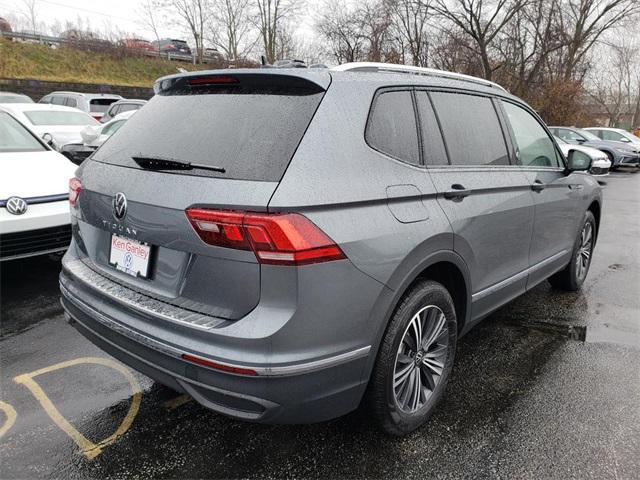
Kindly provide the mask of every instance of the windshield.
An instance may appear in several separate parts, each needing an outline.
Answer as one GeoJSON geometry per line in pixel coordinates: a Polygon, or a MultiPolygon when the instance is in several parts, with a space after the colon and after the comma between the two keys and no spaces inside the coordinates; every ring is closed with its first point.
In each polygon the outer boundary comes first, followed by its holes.
{"type": "Polygon", "coordinates": [[[155,96],[147,104],[128,120],[114,136],[100,148],[92,158],[97,161],[135,168],[140,168],[131,157],[144,157],[165,159],[202,164],[224,168],[224,173],[203,170],[181,171],[181,175],[215,176],[231,179],[279,181],[302,137],[322,97],[322,93],[304,94],[275,94],[269,93],[212,94],[155,96]]]}
{"type": "Polygon", "coordinates": [[[29,97],[25,95],[4,95],[0,94],[0,103],[34,103],[32,99],[29,97]]]}
{"type": "Polygon", "coordinates": [[[577,129],[577,132],[588,140],[591,141],[601,141],[601,139],[592,133],[588,131],[581,129],[577,129]]]}
{"type": "Polygon", "coordinates": [[[101,98],[97,99],[90,100],[90,111],[96,113],[102,113],[106,112],[111,104],[119,100],[117,99],[110,99],[101,98]]]}
{"type": "Polygon", "coordinates": [[[24,114],[33,125],[79,126],[98,125],[100,124],[90,116],[82,112],[66,111],[50,111],[45,110],[41,111],[25,111],[24,114]]]}
{"type": "Polygon", "coordinates": [[[4,153],[9,152],[25,152],[46,151],[46,149],[36,138],[31,132],[11,116],[5,112],[0,112],[0,152],[4,153]]]}

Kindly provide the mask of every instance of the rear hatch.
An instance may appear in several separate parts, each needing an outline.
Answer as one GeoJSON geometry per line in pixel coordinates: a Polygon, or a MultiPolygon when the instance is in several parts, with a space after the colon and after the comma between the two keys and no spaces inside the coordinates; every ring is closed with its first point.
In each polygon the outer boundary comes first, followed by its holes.
{"type": "Polygon", "coordinates": [[[74,209],[78,222],[75,239],[87,265],[119,283],[177,306],[226,319],[237,319],[251,311],[260,299],[260,266],[253,251],[204,244],[185,214],[188,208],[211,208],[237,211],[266,212],[268,204],[320,102],[331,79],[326,72],[239,70],[169,77],[156,83],[156,95],[81,166],[79,174],[83,189],[74,209]],[[141,262],[128,260],[119,251],[129,250],[142,258],[141,262]],[[126,204],[126,213],[119,219],[115,206],[126,204]],[[199,168],[183,169],[185,162],[195,164],[199,168]]]}

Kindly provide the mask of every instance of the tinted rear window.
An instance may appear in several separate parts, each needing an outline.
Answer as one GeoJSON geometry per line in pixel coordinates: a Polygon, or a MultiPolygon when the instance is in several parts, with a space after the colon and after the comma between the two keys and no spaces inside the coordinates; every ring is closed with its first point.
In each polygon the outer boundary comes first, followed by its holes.
{"type": "Polygon", "coordinates": [[[438,116],[449,153],[451,165],[508,165],[509,163],[505,140],[496,111],[490,98],[478,96],[452,93],[433,92],[431,96],[438,116]]]}
{"type": "Polygon", "coordinates": [[[410,91],[391,91],[382,93],[376,97],[368,123],[366,134],[366,139],[369,145],[375,149],[399,160],[414,164],[419,164],[418,141],[412,95],[410,91]]]}
{"type": "Polygon", "coordinates": [[[191,95],[156,95],[137,113],[107,142],[93,156],[93,160],[135,168],[140,168],[130,157],[153,157],[223,167],[226,173],[203,170],[173,171],[168,173],[187,175],[210,176],[233,179],[272,181],[280,180],[322,97],[322,93],[288,95],[268,93],[215,93],[191,95]]]}
{"type": "Polygon", "coordinates": [[[111,104],[119,100],[117,99],[108,99],[101,98],[97,99],[93,99],[89,101],[90,107],[90,112],[102,113],[106,112],[111,104]]]}

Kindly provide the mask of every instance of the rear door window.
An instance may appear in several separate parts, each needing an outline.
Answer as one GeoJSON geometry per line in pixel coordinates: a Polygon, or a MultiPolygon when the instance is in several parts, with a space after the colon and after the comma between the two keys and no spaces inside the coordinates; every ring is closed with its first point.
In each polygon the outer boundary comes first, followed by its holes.
{"type": "Polygon", "coordinates": [[[438,116],[449,153],[449,158],[452,165],[463,165],[467,166],[482,165],[509,165],[509,158],[505,138],[495,109],[492,100],[487,97],[455,93],[432,92],[431,96],[438,116]]]}
{"type": "Polygon", "coordinates": [[[513,132],[516,149],[516,157],[520,165],[527,166],[560,167],[560,161],[553,141],[542,126],[534,116],[521,107],[509,102],[501,101],[513,132]]]}
{"type": "Polygon", "coordinates": [[[423,158],[426,165],[448,165],[448,159],[439,125],[429,97],[427,91],[416,91],[416,98],[420,122],[420,129],[422,141],[423,158]]]}
{"type": "MultiPolygon", "coordinates": [[[[603,130],[598,136],[604,139],[604,140],[619,141],[625,141],[627,140],[624,136],[617,132],[608,130],[603,130]]],[[[593,133],[597,133],[595,132],[590,132],[593,133]]]]}
{"type": "Polygon", "coordinates": [[[415,165],[419,164],[418,140],[415,115],[411,91],[389,91],[380,94],[375,98],[365,134],[367,143],[373,148],[396,159],[415,165]]]}
{"type": "Polygon", "coordinates": [[[72,107],[75,108],[77,107],[77,100],[74,98],[68,97],[66,100],[66,106],[72,107]]]}
{"type": "Polygon", "coordinates": [[[64,106],[66,102],[66,97],[60,96],[53,96],[51,100],[51,102],[52,104],[64,106]]]}
{"type": "Polygon", "coordinates": [[[209,176],[231,179],[270,181],[280,180],[322,98],[316,88],[311,94],[299,90],[281,93],[276,90],[262,89],[258,92],[248,89],[235,93],[231,90],[218,93],[156,95],[137,113],[129,119],[116,135],[103,145],[92,158],[97,161],[134,168],[141,168],[131,157],[169,159],[225,168],[225,173],[200,169],[166,172],[171,174],[209,176]]]}

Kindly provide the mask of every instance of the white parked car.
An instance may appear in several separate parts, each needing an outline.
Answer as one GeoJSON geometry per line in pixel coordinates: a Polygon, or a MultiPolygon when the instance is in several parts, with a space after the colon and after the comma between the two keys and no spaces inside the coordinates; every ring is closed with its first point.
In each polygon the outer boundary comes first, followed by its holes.
{"type": "Polygon", "coordinates": [[[33,104],[0,104],[2,108],[10,113],[54,148],[58,149],[63,145],[69,143],[77,143],[82,141],[80,132],[87,126],[97,126],[101,124],[88,114],[74,108],[56,105],[35,103],[33,104]]]}
{"type": "Polygon", "coordinates": [[[588,155],[592,160],[592,165],[590,171],[591,175],[601,176],[609,175],[609,170],[611,167],[611,162],[606,154],[598,149],[581,145],[570,144],[559,137],[554,136],[555,139],[565,156],[568,156],[570,150],[578,150],[588,155]]]}
{"type": "Polygon", "coordinates": [[[110,137],[133,115],[138,111],[134,110],[128,111],[118,115],[106,123],[96,126],[87,126],[80,132],[82,139],[82,143],[72,143],[64,145],[60,147],[60,152],[76,164],[79,165],[110,137]]]}
{"type": "Polygon", "coordinates": [[[74,176],[75,166],[59,153],[53,150],[35,134],[0,106],[0,163],[2,167],[0,178],[0,261],[10,260],[66,250],[71,238],[69,204],[78,192],[69,193],[69,179],[74,176]]]}

